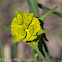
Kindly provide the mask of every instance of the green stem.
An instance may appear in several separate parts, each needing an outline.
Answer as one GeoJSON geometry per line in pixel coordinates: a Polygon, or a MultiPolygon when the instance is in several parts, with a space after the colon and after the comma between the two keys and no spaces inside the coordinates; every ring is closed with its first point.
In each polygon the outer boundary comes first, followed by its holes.
{"type": "Polygon", "coordinates": [[[32,49],[32,62],[36,62],[37,56],[36,54],[38,53],[34,52],[36,51],[32,49]]]}
{"type": "Polygon", "coordinates": [[[43,51],[48,62],[51,62],[51,60],[49,56],[45,50],[44,45],[42,46],[43,50],[43,51]]]}
{"type": "Polygon", "coordinates": [[[16,58],[17,54],[16,56],[17,52],[18,43],[15,43],[12,48],[13,59],[14,58],[16,58]]]}
{"type": "Polygon", "coordinates": [[[1,41],[1,34],[0,37],[0,50],[1,58],[1,62],[4,62],[3,50],[2,48],[1,41]]]}
{"type": "Polygon", "coordinates": [[[27,41],[28,45],[30,45],[36,53],[36,57],[37,55],[38,57],[39,62],[41,62],[41,54],[38,48],[38,44],[39,40],[36,41],[28,42],[27,41]]]}
{"type": "Polygon", "coordinates": [[[36,47],[34,43],[32,44],[35,46],[35,50],[38,55],[39,62],[41,62],[41,54],[37,46],[36,47]]]}
{"type": "Polygon", "coordinates": [[[38,56],[39,62],[41,62],[41,55],[39,50],[37,48],[36,51],[38,54],[38,56]]]}

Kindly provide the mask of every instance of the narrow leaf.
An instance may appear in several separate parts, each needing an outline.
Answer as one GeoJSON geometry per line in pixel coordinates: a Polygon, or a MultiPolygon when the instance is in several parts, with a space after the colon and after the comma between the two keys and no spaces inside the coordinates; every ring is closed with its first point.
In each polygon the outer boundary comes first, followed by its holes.
{"type": "Polygon", "coordinates": [[[13,58],[16,58],[17,54],[17,51],[18,43],[15,43],[12,47],[12,52],[13,58]]]}
{"type": "Polygon", "coordinates": [[[41,54],[38,48],[38,44],[39,40],[36,41],[28,42],[27,41],[28,45],[29,45],[35,50],[38,55],[39,62],[41,62],[41,54]]]}
{"type": "Polygon", "coordinates": [[[45,10],[49,10],[51,9],[41,4],[38,4],[38,7],[45,10]]]}
{"type": "Polygon", "coordinates": [[[51,60],[49,56],[45,50],[44,45],[43,45],[42,49],[43,47],[43,51],[48,62],[51,62],[51,60]]]}
{"type": "Polygon", "coordinates": [[[62,17],[62,11],[54,11],[53,13],[59,16],[60,17],[62,17]]]}
{"type": "Polygon", "coordinates": [[[7,26],[0,25],[0,27],[6,30],[11,31],[11,28],[9,27],[5,27],[7,26]]]}
{"type": "Polygon", "coordinates": [[[42,29],[36,34],[39,35],[45,33],[46,33],[46,31],[42,29]]]}
{"type": "Polygon", "coordinates": [[[38,54],[36,53],[35,52],[32,48],[32,62],[36,62],[38,54]]]}
{"type": "MultiPolygon", "coordinates": [[[[38,7],[45,10],[49,10],[51,9],[41,4],[38,4],[38,7]]],[[[55,14],[60,17],[62,17],[62,11],[54,11],[53,14],[55,14]]]]}
{"type": "Polygon", "coordinates": [[[42,16],[38,18],[44,22],[45,22],[46,17],[50,15],[52,13],[57,9],[57,5],[56,7],[50,10],[43,15],[44,16],[42,16]]]}
{"type": "Polygon", "coordinates": [[[28,6],[29,4],[30,12],[33,12],[34,14],[34,16],[39,17],[39,8],[38,10],[37,0],[27,0],[28,6]]]}
{"type": "Polygon", "coordinates": [[[1,41],[1,34],[0,37],[0,52],[1,58],[1,62],[4,62],[4,58],[3,53],[1,41]]]}
{"type": "Polygon", "coordinates": [[[13,7],[13,8],[15,12],[15,16],[16,15],[22,11],[19,11],[14,4],[13,7]]]}

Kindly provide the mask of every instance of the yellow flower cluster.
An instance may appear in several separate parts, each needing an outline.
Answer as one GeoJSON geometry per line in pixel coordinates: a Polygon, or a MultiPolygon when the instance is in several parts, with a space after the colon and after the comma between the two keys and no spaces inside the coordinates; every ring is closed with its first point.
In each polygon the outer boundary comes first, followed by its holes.
{"type": "Polygon", "coordinates": [[[41,28],[39,20],[35,17],[33,17],[33,13],[29,13],[29,14],[25,12],[20,12],[22,13],[18,13],[16,17],[12,20],[11,27],[11,35],[14,36],[14,39],[11,41],[16,42],[17,42],[21,40],[26,41],[32,41],[37,38],[37,35],[43,34],[45,31],[42,29],[41,28]]]}

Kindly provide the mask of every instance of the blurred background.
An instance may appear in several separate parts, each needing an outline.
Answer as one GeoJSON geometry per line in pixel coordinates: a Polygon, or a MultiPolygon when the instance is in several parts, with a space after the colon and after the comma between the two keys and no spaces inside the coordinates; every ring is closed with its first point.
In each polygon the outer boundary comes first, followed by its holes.
{"type": "MultiPolygon", "coordinates": [[[[31,47],[24,42],[20,41],[19,44],[14,45],[14,43],[12,43],[12,41],[13,37],[12,37],[10,32],[1,28],[0,29],[0,33],[2,36],[2,43],[3,51],[5,62],[17,62],[15,61],[20,62],[31,62],[32,56],[32,54],[31,47]],[[13,47],[15,46],[18,45],[18,47],[16,48],[13,47]],[[17,52],[14,50],[17,49],[17,52]],[[24,58],[25,61],[23,61],[24,58]],[[20,60],[22,61],[19,61],[20,60]]],[[[44,29],[47,31],[46,36],[48,40],[48,43],[46,40],[45,42],[47,46],[50,56],[54,58],[61,58],[62,56],[62,17],[60,17],[54,14],[50,14],[52,15],[48,16],[44,24],[44,29]]],[[[14,11],[12,7],[14,3],[15,4],[17,9],[19,9],[21,11],[29,12],[29,7],[26,0],[0,0],[0,25],[2,25],[10,27],[11,26],[11,22],[15,14],[14,15],[14,11]]],[[[56,6],[58,6],[58,9],[56,10],[62,11],[62,0],[38,0],[38,4],[39,3],[52,9],[53,8],[56,6]]],[[[41,16],[48,11],[39,8],[39,12],[40,16],[41,16]]],[[[52,62],[62,62],[62,61],[54,59],[52,59],[52,62]]],[[[42,57],[43,59],[45,58],[43,57],[42,57]]]]}

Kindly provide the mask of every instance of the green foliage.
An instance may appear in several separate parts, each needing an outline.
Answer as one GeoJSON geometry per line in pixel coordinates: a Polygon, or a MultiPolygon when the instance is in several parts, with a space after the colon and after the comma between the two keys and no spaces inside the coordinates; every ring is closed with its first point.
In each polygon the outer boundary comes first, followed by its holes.
{"type": "Polygon", "coordinates": [[[12,46],[11,50],[12,48],[12,52],[13,58],[16,58],[17,54],[17,51],[18,43],[16,43],[12,46]]]}
{"type": "MultiPolygon", "coordinates": [[[[39,50],[38,45],[39,40],[31,42],[27,42],[36,52],[38,54],[39,62],[41,62],[41,55],[39,50]]],[[[38,12],[37,9],[38,11],[38,8],[36,9],[37,4],[35,7],[35,4],[33,1],[34,1],[36,0],[27,0],[28,2],[29,7],[32,13],[33,11],[34,15],[34,16],[38,17],[38,14],[36,16],[36,12],[35,14],[36,10],[38,12]],[[31,1],[32,1],[34,3],[31,3],[31,1]],[[33,4],[34,6],[30,5],[33,4]],[[35,12],[34,11],[35,8],[35,12]]],[[[43,20],[41,21],[45,22],[46,17],[51,14],[54,10],[56,10],[57,7],[56,7],[52,9],[45,14],[38,19],[43,20]]],[[[46,58],[48,62],[50,61],[51,62],[50,59],[47,54],[44,48],[43,49],[44,53],[46,58]]],[[[41,32],[42,31],[38,32],[41,33],[41,32]]],[[[34,58],[34,57],[33,56],[33,58],[34,58]]]]}
{"type": "MultiPolygon", "coordinates": [[[[29,45],[35,50],[38,55],[39,62],[41,62],[41,54],[39,50],[38,45],[39,40],[35,41],[27,42],[28,44],[29,45]]],[[[35,56],[34,55],[34,57],[35,57],[35,56]]],[[[33,57],[33,59],[34,59],[34,58],[33,57]]]]}
{"type": "MultiPolygon", "coordinates": [[[[49,16],[52,13],[56,14],[57,15],[62,17],[62,12],[61,11],[55,11],[57,9],[57,7],[53,8],[53,9],[51,9],[47,7],[42,5],[39,5],[37,4],[38,0],[27,0],[27,3],[28,3],[30,10],[30,12],[33,12],[35,17],[38,17],[40,20],[42,20],[43,23],[42,24],[45,22],[47,16],[49,16]],[[38,6],[41,8],[45,10],[48,10],[48,12],[45,13],[43,16],[39,16],[39,9],[38,9],[38,6]]],[[[39,62],[51,62],[51,60],[48,54],[47,54],[44,43],[41,43],[44,42],[44,37],[41,36],[38,36],[39,38],[36,39],[37,40],[31,41],[29,42],[27,41],[27,44],[31,46],[33,50],[32,51],[33,56],[32,59],[35,59],[36,61],[37,57],[38,57],[39,60],[39,62]],[[41,52],[44,56],[46,58],[46,61],[43,61],[41,60],[41,52]],[[40,39],[42,37],[41,42],[40,42],[40,39]],[[40,50],[41,49],[43,51],[43,53],[40,50]],[[39,49],[39,46],[40,46],[40,49],[39,49]],[[40,45],[39,44],[40,43],[40,45]],[[40,45],[41,45],[41,46],[40,45]]],[[[13,47],[13,57],[16,57],[16,53],[17,53],[17,45],[18,45],[18,43],[15,43],[13,47]]],[[[1,28],[5,29],[5,30],[11,31],[11,28],[10,27],[6,27],[6,26],[0,25],[1,28]]],[[[13,5],[14,10],[16,15],[21,12],[13,5]]],[[[1,39],[0,39],[0,50],[1,50],[1,58],[5,58],[3,57],[3,51],[2,51],[2,47],[1,47],[1,39]]],[[[39,31],[39,33],[37,33],[38,35],[43,32],[42,31],[39,31]]],[[[37,62],[32,60],[32,62],[37,62]]],[[[1,61],[4,62],[4,60],[1,61]]],[[[45,35],[43,34],[43,36],[45,35]]],[[[43,27],[42,27],[43,28],[43,27]]],[[[46,36],[45,36],[46,37],[46,36]]]]}
{"type": "Polygon", "coordinates": [[[27,0],[28,6],[29,4],[30,12],[33,12],[34,14],[34,16],[39,17],[39,12],[37,2],[37,0],[27,0]]]}
{"type": "Polygon", "coordinates": [[[0,27],[8,31],[11,31],[11,28],[9,27],[5,27],[7,26],[0,25],[0,27]]]}
{"type": "MultiPolygon", "coordinates": [[[[41,4],[38,4],[38,7],[45,10],[49,10],[51,9],[41,4]]],[[[55,14],[60,17],[62,17],[62,11],[56,11],[56,10],[52,13],[55,14]]]]}
{"type": "Polygon", "coordinates": [[[15,16],[16,15],[21,12],[15,7],[17,6],[13,5],[13,8],[15,12],[15,16]]]}
{"type": "Polygon", "coordinates": [[[32,48],[32,62],[36,62],[37,58],[37,54],[32,48]]]}
{"type": "Polygon", "coordinates": [[[45,10],[49,10],[51,9],[41,4],[38,4],[38,7],[45,10]]]}
{"type": "Polygon", "coordinates": [[[44,22],[45,22],[47,16],[48,16],[52,13],[57,9],[57,5],[56,7],[50,10],[43,15],[44,16],[42,16],[38,18],[44,22]]]}
{"type": "Polygon", "coordinates": [[[0,37],[0,52],[1,58],[1,62],[4,62],[4,58],[3,53],[1,41],[1,34],[0,37]]]}
{"type": "Polygon", "coordinates": [[[42,45],[43,51],[45,55],[47,61],[50,62],[51,62],[51,60],[49,56],[46,52],[45,47],[44,49],[44,45],[43,46],[42,45]]]}
{"type": "Polygon", "coordinates": [[[62,11],[54,11],[53,13],[59,16],[60,17],[62,17],[62,11]]]}

